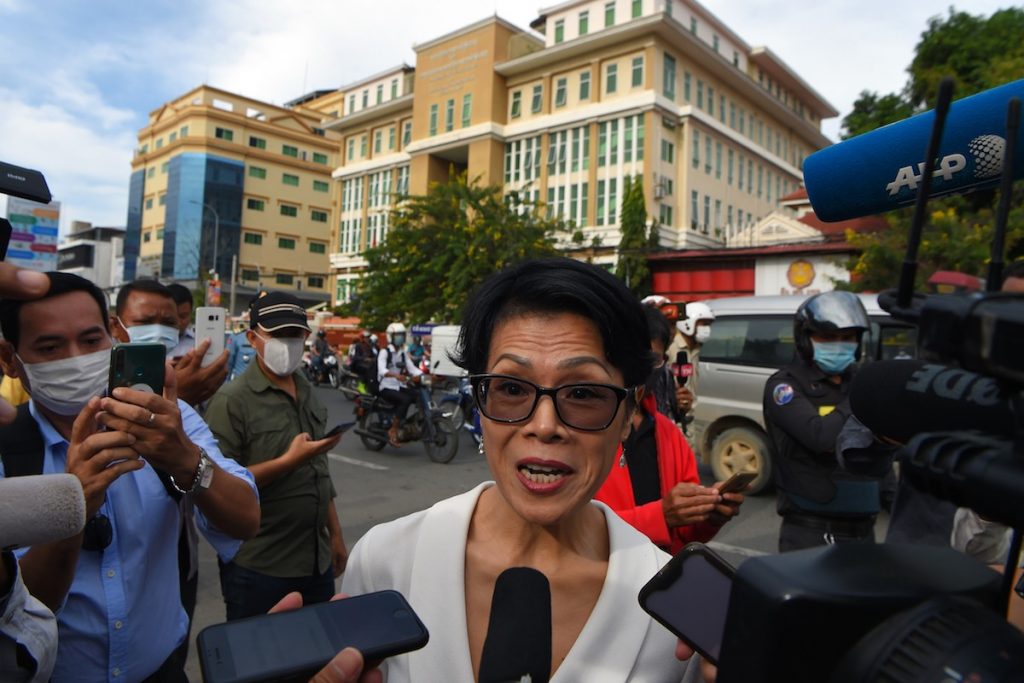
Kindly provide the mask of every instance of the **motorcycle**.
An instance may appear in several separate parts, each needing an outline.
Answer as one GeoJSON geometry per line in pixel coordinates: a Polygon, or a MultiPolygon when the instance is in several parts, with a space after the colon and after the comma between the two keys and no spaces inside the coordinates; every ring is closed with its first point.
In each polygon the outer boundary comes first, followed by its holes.
{"type": "Polygon", "coordinates": [[[448,387],[436,402],[444,415],[450,419],[457,429],[464,429],[469,432],[474,442],[478,447],[482,439],[479,412],[475,403],[472,386],[468,378],[463,377],[458,380],[458,387],[448,387]]]}
{"type": "Polygon", "coordinates": [[[338,362],[335,354],[332,352],[323,355],[321,367],[318,370],[314,369],[314,365],[311,358],[308,354],[303,357],[303,368],[309,381],[317,386],[325,382],[335,389],[339,387],[340,376],[338,362]]]}
{"type": "Polygon", "coordinates": [[[366,393],[366,389],[364,379],[356,370],[353,366],[352,359],[348,358],[345,362],[339,369],[339,380],[337,388],[350,400],[355,400],[362,394],[366,393]]]}
{"type": "MultiPolygon", "coordinates": [[[[457,453],[459,436],[458,430],[439,408],[431,406],[428,375],[424,375],[418,393],[418,401],[411,406],[408,414],[398,433],[400,443],[423,441],[430,459],[439,463],[449,463],[457,453]]],[[[388,443],[388,432],[395,417],[394,406],[382,397],[362,393],[356,400],[357,425],[354,430],[368,450],[381,451],[388,443]]]]}

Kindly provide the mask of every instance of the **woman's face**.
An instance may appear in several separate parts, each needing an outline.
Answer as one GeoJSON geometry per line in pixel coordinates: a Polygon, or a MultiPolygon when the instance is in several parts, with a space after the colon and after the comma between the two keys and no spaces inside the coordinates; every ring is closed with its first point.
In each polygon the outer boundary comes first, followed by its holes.
{"type": "MultiPolygon", "coordinates": [[[[557,523],[587,504],[607,476],[620,443],[628,433],[629,423],[625,402],[620,404],[611,425],[602,431],[581,431],[569,427],[559,419],[551,396],[542,396],[531,417],[520,423],[504,424],[482,418],[486,456],[497,486],[505,501],[527,522],[547,526],[557,523]]],[[[622,373],[607,361],[599,331],[589,319],[575,314],[527,314],[505,320],[495,328],[488,355],[486,373],[510,375],[544,387],[557,387],[565,384],[590,382],[623,386],[622,373]]]]}

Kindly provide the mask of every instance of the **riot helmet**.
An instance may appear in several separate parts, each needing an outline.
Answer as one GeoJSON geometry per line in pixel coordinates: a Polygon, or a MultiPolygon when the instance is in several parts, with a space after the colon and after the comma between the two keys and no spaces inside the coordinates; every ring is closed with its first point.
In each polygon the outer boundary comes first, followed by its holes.
{"type": "MultiPolygon", "coordinates": [[[[794,338],[798,353],[807,362],[813,362],[814,351],[810,336],[815,333],[833,333],[852,330],[857,332],[859,341],[861,335],[869,329],[869,321],[865,308],[857,295],[847,291],[831,291],[814,295],[803,302],[797,310],[794,320],[794,338]]],[[[856,358],[860,357],[859,343],[856,358]]]]}

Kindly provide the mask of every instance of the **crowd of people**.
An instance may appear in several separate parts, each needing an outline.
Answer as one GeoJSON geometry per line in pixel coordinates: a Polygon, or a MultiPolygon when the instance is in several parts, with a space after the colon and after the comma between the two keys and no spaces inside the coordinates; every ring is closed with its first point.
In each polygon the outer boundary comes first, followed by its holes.
{"type": "MultiPolygon", "coordinates": [[[[89,281],[66,273],[30,273],[0,263],[0,364],[5,376],[20,381],[29,400],[17,408],[0,401],[0,476],[71,472],[82,482],[88,522],[78,536],[4,553],[0,566],[0,679],[10,680],[183,682],[196,594],[198,535],[205,537],[217,553],[221,588],[228,621],[332,599],[338,577],[345,595],[388,589],[402,592],[431,631],[427,647],[365,667],[360,653],[346,648],[317,677],[323,681],[480,680],[496,582],[507,569],[527,566],[542,573],[551,588],[551,677],[567,681],[712,681],[716,672],[639,607],[637,592],[687,542],[708,541],[741,510],[743,494],[700,483],[696,458],[683,432],[700,393],[697,374],[678,379],[669,367],[686,363],[697,369],[701,345],[712,335],[714,313],[702,303],[681,308],[662,297],[640,301],[606,270],[567,258],[531,260],[492,275],[468,300],[453,361],[468,374],[479,411],[490,480],[430,508],[372,528],[349,550],[343,536],[326,456],[342,435],[327,436],[327,411],[300,368],[310,325],[298,299],[275,291],[250,302],[248,329],[231,336],[221,356],[203,365],[209,341],[197,343],[191,331],[192,295],[186,288],[141,279],[121,287],[111,315],[105,295],[89,281]],[[118,342],[160,342],[168,351],[162,395],[124,386],[107,393],[110,350],[118,342]],[[33,453],[14,464],[4,441],[9,433],[32,434],[33,453]]],[[[848,393],[868,320],[856,295],[832,291],[807,299],[795,316],[795,360],[770,378],[764,393],[765,422],[777,453],[781,552],[834,543],[871,541],[879,502],[878,477],[845,473],[835,457],[836,437],[850,416],[848,393]]],[[[388,438],[395,446],[428,351],[396,322],[378,340],[365,331],[350,349],[353,367],[397,409],[388,438]]],[[[314,344],[318,357],[330,349],[320,337],[314,344]]]]}

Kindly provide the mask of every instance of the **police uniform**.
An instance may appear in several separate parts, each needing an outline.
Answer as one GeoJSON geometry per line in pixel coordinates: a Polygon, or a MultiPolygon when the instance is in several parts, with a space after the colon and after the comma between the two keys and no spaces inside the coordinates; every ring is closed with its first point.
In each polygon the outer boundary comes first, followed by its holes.
{"type": "Polygon", "coordinates": [[[879,509],[879,487],[877,479],[847,473],[840,467],[835,454],[836,438],[851,413],[848,397],[855,366],[851,366],[841,376],[838,384],[829,381],[827,375],[814,364],[798,358],[768,378],[763,398],[764,420],[775,449],[774,476],[778,491],[777,508],[783,519],[779,542],[780,552],[841,542],[874,541],[874,522],[879,509]]]}

